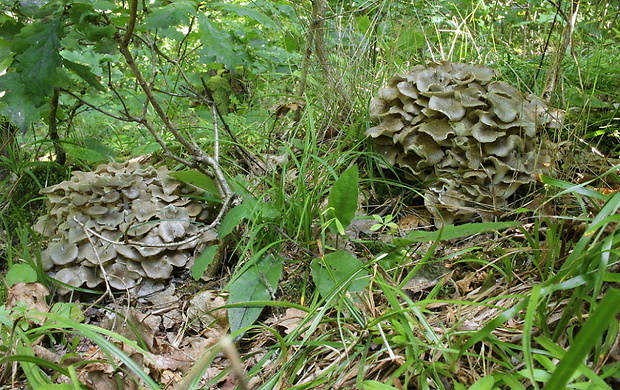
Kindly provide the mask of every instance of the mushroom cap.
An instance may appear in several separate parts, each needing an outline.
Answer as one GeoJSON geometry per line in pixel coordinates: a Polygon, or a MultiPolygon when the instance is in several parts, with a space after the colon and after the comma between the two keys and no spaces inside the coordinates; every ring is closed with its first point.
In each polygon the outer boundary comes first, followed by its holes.
{"type": "MultiPolygon", "coordinates": [[[[201,190],[170,177],[167,168],[142,167],[135,162],[102,164],[92,172],[74,171],[72,179],[41,190],[41,194],[48,196],[48,214],[41,217],[32,228],[50,239],[48,246],[41,254],[42,268],[50,275],[71,286],[97,288],[105,277],[112,288],[122,290],[140,288],[141,284],[158,285],[170,277],[176,268],[187,267],[196,252],[196,246],[204,242],[210,242],[218,235],[214,232],[205,232],[198,228],[209,223],[214,214],[211,205],[206,205],[200,198],[201,190]],[[197,239],[187,240],[198,235],[197,239]],[[128,239],[131,243],[123,244],[128,239]]],[[[410,115],[401,110],[394,115],[410,115]]],[[[67,288],[60,288],[61,295],[68,292],[67,288]]]]}
{"type": "Polygon", "coordinates": [[[561,122],[561,113],[548,109],[543,101],[534,95],[523,93],[506,82],[495,80],[496,71],[483,65],[443,62],[416,66],[408,73],[395,75],[371,101],[370,110],[372,125],[365,133],[374,140],[377,152],[384,156],[387,163],[404,168],[415,178],[429,183],[426,193],[426,205],[436,217],[436,224],[466,221],[476,214],[485,219],[490,218],[490,209],[506,206],[508,197],[521,185],[531,181],[532,174],[543,172],[549,165],[550,159],[546,148],[541,146],[539,131],[545,128],[556,128],[561,122]]]}

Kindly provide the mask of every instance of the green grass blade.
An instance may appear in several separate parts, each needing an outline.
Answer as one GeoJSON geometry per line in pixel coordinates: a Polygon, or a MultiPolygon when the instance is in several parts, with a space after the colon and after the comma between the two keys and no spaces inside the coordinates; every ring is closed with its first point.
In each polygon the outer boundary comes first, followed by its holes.
{"type": "Polygon", "coordinates": [[[562,390],[566,389],[566,385],[587,355],[599,340],[600,336],[604,333],[609,325],[615,320],[615,316],[620,312],[620,306],[617,304],[620,300],[620,290],[614,289],[609,291],[599,303],[597,308],[593,312],[582,328],[565,355],[561,360],[544,388],[546,390],[562,390]]]}

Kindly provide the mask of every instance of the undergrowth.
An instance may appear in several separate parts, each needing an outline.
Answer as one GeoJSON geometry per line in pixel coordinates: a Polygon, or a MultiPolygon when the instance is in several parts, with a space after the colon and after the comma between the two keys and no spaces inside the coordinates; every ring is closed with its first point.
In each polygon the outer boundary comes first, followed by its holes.
{"type": "MultiPolygon", "coordinates": [[[[495,222],[473,223],[433,230],[423,207],[422,186],[386,164],[363,137],[368,123],[367,102],[393,73],[432,60],[489,63],[519,89],[540,93],[544,88],[544,72],[550,65],[547,33],[556,41],[553,6],[529,4],[536,17],[478,1],[435,3],[415,1],[416,6],[396,1],[366,2],[357,9],[345,2],[329,2],[334,15],[325,19],[327,64],[314,57],[304,97],[293,94],[301,74],[294,62],[304,56],[301,51],[282,60],[278,68],[248,76],[256,88],[244,98],[235,97],[225,118],[232,132],[222,136],[222,160],[234,191],[240,200],[219,229],[227,238],[222,244],[223,267],[214,285],[231,293],[228,310],[260,309],[234,326],[230,338],[213,337],[191,368],[165,383],[163,373],[135,361],[137,354],[147,360],[155,347],[84,321],[85,303],[53,303],[31,307],[10,301],[0,307],[0,384],[22,384],[37,389],[87,389],[83,368],[93,363],[114,367],[106,372],[120,386],[185,389],[215,388],[221,385],[258,389],[566,389],[615,389],[620,381],[618,302],[620,298],[618,214],[618,84],[612,77],[619,53],[611,33],[615,15],[602,4],[589,4],[585,13],[605,12],[598,22],[581,19],[570,54],[563,60],[563,75],[552,102],[569,113],[563,130],[547,135],[558,144],[554,177],[542,176],[528,195],[514,200],[514,211],[500,216],[495,222]],[[251,279],[267,289],[248,303],[234,296],[251,279]],[[261,166],[251,166],[240,154],[244,148],[261,166]],[[224,368],[207,379],[201,380],[215,366],[224,368]],[[590,50],[593,41],[606,49],[590,50]],[[357,184],[347,188],[343,176],[357,184]],[[61,351],[50,357],[41,350],[61,351]]],[[[53,290],[54,283],[41,268],[39,244],[29,226],[42,211],[39,189],[68,178],[66,168],[38,160],[51,150],[36,149],[41,144],[50,145],[39,127],[17,138],[32,156],[4,156],[1,164],[13,173],[2,182],[2,256],[7,289],[25,282],[53,290]]],[[[102,113],[88,112],[72,124],[80,129],[69,144],[69,163],[84,169],[112,159],[122,160],[151,152],[149,163],[165,163],[160,150],[138,129],[110,119],[101,122],[102,113]]],[[[180,106],[172,115],[187,121],[186,131],[212,149],[212,127],[210,114],[180,106]]],[[[287,21],[286,44],[294,46],[307,38],[304,32],[311,26],[287,21]]],[[[195,335],[186,323],[177,333],[195,335]]],[[[127,316],[127,321],[140,333],[138,321],[127,316]]]]}

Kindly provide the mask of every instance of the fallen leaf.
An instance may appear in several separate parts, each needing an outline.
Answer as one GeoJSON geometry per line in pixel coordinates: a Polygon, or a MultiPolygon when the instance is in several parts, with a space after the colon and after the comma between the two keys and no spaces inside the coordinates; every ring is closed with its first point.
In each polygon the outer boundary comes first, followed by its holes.
{"type": "MultiPolygon", "coordinates": [[[[45,299],[50,294],[46,287],[39,283],[18,283],[11,286],[8,290],[8,294],[6,303],[6,307],[10,309],[14,308],[19,305],[23,305],[34,312],[43,313],[49,313],[49,307],[45,299]]],[[[41,315],[34,315],[29,319],[40,325],[45,321],[45,317],[41,315]]]]}
{"type": "Polygon", "coordinates": [[[285,334],[290,334],[299,324],[306,316],[307,312],[299,309],[293,308],[288,308],[285,313],[285,314],[277,318],[272,319],[267,322],[271,325],[283,327],[285,334]]]}

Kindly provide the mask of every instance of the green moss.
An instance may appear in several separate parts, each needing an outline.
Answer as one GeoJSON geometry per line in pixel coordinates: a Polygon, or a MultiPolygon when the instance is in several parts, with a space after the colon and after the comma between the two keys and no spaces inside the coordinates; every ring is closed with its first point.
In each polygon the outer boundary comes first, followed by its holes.
{"type": "Polygon", "coordinates": [[[230,77],[228,73],[219,72],[218,74],[211,77],[206,83],[208,87],[211,91],[213,95],[213,98],[219,109],[222,114],[226,114],[230,112],[231,96],[233,92],[230,82],[230,77]]]}

